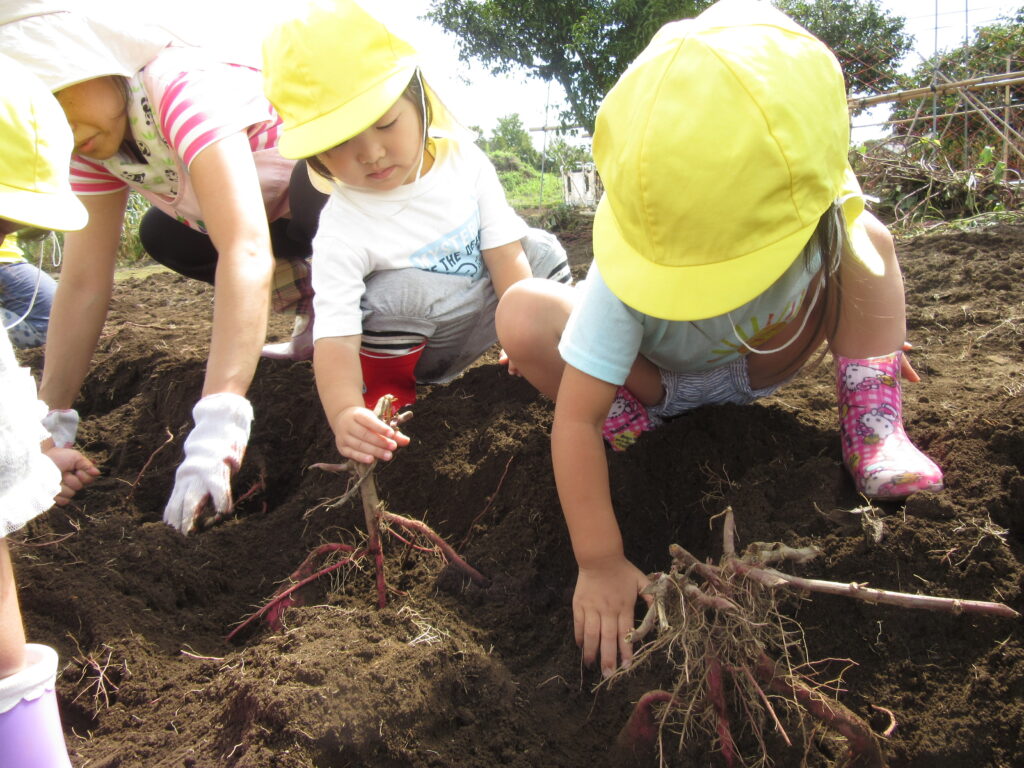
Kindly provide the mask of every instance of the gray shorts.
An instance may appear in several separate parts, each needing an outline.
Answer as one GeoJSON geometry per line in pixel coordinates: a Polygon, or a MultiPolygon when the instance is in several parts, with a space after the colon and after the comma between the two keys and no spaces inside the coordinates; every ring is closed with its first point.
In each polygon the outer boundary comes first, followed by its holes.
{"type": "MultiPolygon", "coordinates": [[[[361,304],[364,334],[382,334],[391,339],[407,338],[411,347],[426,338],[427,343],[415,371],[419,383],[445,383],[458,375],[496,343],[495,312],[498,301],[489,278],[485,276],[475,280],[461,275],[443,274],[411,268],[377,272],[365,279],[366,288],[361,304]]],[[[541,229],[531,229],[522,242],[533,276],[569,283],[571,276],[565,251],[555,236],[541,229]]]]}
{"type": "Polygon", "coordinates": [[[742,356],[731,362],[707,371],[695,372],[675,372],[660,368],[662,384],[666,394],[662,402],[647,409],[651,415],[664,420],[704,405],[725,404],[748,404],[759,398],[772,394],[790,379],[756,390],[751,388],[748,372],[747,357],[742,356]]]}

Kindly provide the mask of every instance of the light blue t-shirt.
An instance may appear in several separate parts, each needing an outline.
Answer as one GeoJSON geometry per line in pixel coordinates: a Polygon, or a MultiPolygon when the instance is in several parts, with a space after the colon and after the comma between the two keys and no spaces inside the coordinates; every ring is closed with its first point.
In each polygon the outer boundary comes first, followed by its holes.
{"type": "Polygon", "coordinates": [[[757,347],[772,337],[797,315],[811,279],[821,268],[820,254],[815,253],[807,265],[802,254],[774,284],[750,302],[722,315],[697,321],[670,321],[649,316],[629,307],[614,295],[604,281],[595,262],[591,266],[585,280],[577,286],[577,300],[559,344],[559,352],[566,363],[593,377],[615,385],[623,384],[638,354],[642,355],[661,368],[681,372],[696,372],[709,370],[732,361],[748,350],[743,346],[757,347]]]}

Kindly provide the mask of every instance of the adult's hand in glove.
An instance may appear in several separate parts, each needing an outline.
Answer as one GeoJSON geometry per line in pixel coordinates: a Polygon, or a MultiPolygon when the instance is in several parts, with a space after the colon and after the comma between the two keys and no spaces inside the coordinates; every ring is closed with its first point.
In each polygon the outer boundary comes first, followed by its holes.
{"type": "Polygon", "coordinates": [[[42,420],[42,425],[50,434],[56,448],[72,448],[75,442],[79,420],[79,413],[73,409],[52,409],[42,420]]]}
{"type": "Polygon", "coordinates": [[[251,405],[245,397],[229,393],[217,393],[202,398],[193,408],[194,428],[184,443],[185,459],[176,472],[175,484],[164,512],[164,522],[185,534],[192,533],[198,520],[213,522],[230,513],[233,505],[230,480],[240,467],[248,440],[253,414],[251,405]]]}

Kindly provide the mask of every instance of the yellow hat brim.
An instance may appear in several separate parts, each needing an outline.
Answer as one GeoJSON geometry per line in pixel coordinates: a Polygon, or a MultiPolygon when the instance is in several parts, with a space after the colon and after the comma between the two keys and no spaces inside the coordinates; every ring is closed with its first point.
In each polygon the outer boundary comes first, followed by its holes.
{"type": "Polygon", "coordinates": [[[37,228],[64,231],[72,231],[82,229],[88,221],[88,214],[84,206],[71,191],[56,193],[30,191],[0,184],[0,217],[18,223],[37,228]]]}
{"type": "Polygon", "coordinates": [[[636,251],[622,233],[607,195],[598,204],[594,222],[593,237],[594,255],[603,279],[616,296],[633,309],[657,318],[678,321],[700,320],[721,315],[753,300],[789,268],[816,229],[817,220],[764,248],[730,260],[698,265],[674,266],[655,263],[636,251]]]}
{"type": "Polygon", "coordinates": [[[283,157],[291,159],[308,158],[326,151],[352,138],[368,128],[391,108],[402,95],[416,71],[415,61],[410,61],[374,83],[357,96],[336,107],[301,124],[286,126],[279,142],[278,149],[283,157]]]}

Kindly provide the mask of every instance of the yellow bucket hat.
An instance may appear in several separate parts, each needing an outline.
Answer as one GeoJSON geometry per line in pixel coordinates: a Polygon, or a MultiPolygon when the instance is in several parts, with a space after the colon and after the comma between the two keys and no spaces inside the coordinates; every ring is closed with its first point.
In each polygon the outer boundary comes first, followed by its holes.
{"type": "Polygon", "coordinates": [[[592,151],[606,190],[594,218],[594,257],[609,288],[626,304],[646,314],[670,320],[696,320],[721,315],[752,300],[775,282],[797,257],[814,232],[821,215],[836,201],[843,201],[849,223],[864,210],[860,190],[848,165],[849,119],[842,70],[826,45],[767,3],[754,0],[721,0],[694,19],[666,24],[605,97],[597,115],[592,151]]]}
{"type": "MultiPolygon", "coordinates": [[[[419,57],[413,46],[395,35],[357,3],[350,0],[312,0],[299,14],[276,25],[263,43],[263,70],[266,96],[282,118],[283,126],[278,148],[283,156],[296,159],[314,156],[350,139],[369,127],[399,99],[419,67],[419,57]]],[[[433,114],[433,128],[453,129],[456,123],[432,90],[424,84],[433,114]]]]}
{"type": "Polygon", "coordinates": [[[73,138],[62,109],[43,83],[16,62],[0,55],[0,81],[5,83],[0,103],[0,217],[29,226],[66,231],[81,229],[87,223],[87,211],[69,187],[68,172],[73,146],[73,138]]]}

